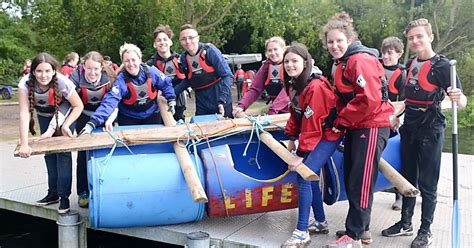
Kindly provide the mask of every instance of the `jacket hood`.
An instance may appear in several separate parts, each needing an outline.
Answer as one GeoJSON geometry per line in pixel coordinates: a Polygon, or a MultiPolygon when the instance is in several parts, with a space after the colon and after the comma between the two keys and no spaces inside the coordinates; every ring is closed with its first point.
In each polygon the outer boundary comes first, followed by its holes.
{"type": "Polygon", "coordinates": [[[362,52],[370,54],[376,57],[377,58],[379,57],[379,53],[377,49],[371,48],[369,48],[363,45],[362,44],[360,41],[353,41],[348,47],[348,48],[346,52],[339,60],[347,60],[351,55],[362,52]]]}

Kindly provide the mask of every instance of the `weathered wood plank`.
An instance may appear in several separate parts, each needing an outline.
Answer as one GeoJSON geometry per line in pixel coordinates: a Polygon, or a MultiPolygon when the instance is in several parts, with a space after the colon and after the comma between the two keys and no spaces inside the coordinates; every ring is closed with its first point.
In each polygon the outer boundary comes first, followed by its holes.
{"type": "MultiPolygon", "coordinates": [[[[64,137],[64,136],[48,138],[40,141],[30,140],[29,144],[32,149],[31,155],[36,155],[50,153],[90,150],[112,147],[115,142],[111,135],[124,140],[126,145],[137,145],[151,143],[172,142],[177,140],[186,138],[189,132],[191,138],[200,137],[200,138],[221,136],[240,131],[246,131],[250,132],[252,128],[252,122],[245,117],[240,119],[235,119],[196,123],[171,127],[141,128],[126,130],[116,131],[109,133],[94,133],[76,137],[64,137]]],[[[279,115],[273,115],[264,117],[270,122],[280,126],[285,126],[290,114],[281,114],[279,115]]],[[[268,126],[264,126],[264,130],[269,131],[277,130],[280,128],[272,124],[268,126]]],[[[14,156],[18,156],[18,151],[19,147],[18,144],[14,152],[14,156]]]]}

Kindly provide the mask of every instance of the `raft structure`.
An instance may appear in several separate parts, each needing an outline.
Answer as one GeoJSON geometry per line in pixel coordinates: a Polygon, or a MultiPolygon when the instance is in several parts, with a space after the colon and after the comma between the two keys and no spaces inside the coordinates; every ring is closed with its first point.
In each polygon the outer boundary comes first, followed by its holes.
{"type": "MultiPolygon", "coordinates": [[[[281,129],[289,115],[275,115],[277,116],[214,121],[198,122],[177,126],[165,121],[166,127],[147,126],[139,127],[128,126],[111,133],[100,132],[75,138],[58,137],[31,143],[34,154],[65,151],[89,150],[88,174],[91,193],[90,209],[78,209],[76,195],[71,195],[72,211],[80,213],[79,247],[84,247],[87,241],[85,237],[86,229],[90,228],[168,243],[182,245],[186,244],[186,233],[202,231],[210,234],[211,243],[217,247],[279,247],[291,234],[296,224],[297,202],[296,173],[288,171],[285,160],[292,157],[282,143],[286,139],[281,129]],[[179,150],[185,151],[187,167],[183,167],[178,155],[179,150]]],[[[7,174],[14,173],[27,161],[36,177],[24,178],[13,184],[11,189],[0,188],[0,208],[11,210],[53,220],[57,219],[57,205],[42,207],[34,206],[34,201],[47,191],[47,180],[42,156],[34,156],[27,160],[10,157],[6,163],[17,164],[7,174]]],[[[347,207],[345,196],[341,170],[342,152],[338,150],[324,168],[321,178],[312,178],[320,181],[326,203],[331,206],[325,208],[331,231],[331,235],[313,236],[311,247],[319,247],[335,238],[334,232],[343,228],[347,207]]],[[[395,239],[378,237],[377,233],[399,220],[399,212],[393,212],[390,208],[394,198],[390,193],[377,193],[375,197],[371,229],[375,238],[374,246],[397,247],[409,245],[413,237],[404,237],[395,239]]],[[[400,180],[397,176],[391,177],[400,169],[399,146],[396,138],[391,140],[383,155],[381,167],[393,171],[388,173],[387,179],[380,174],[376,190],[387,188],[390,184],[387,180],[400,180]]],[[[449,239],[449,235],[438,237],[435,229],[435,243],[446,244],[443,239],[449,239]]],[[[443,165],[449,162],[449,154],[443,154],[443,165]]],[[[419,210],[413,219],[415,227],[419,222],[419,210]]],[[[438,210],[435,217],[447,219],[449,214],[439,214],[438,210]]],[[[412,187],[407,186],[407,194],[416,194],[412,187]]],[[[9,146],[9,155],[14,148],[9,146]]],[[[449,224],[444,230],[449,233],[449,224]]],[[[472,155],[465,158],[472,160],[472,155]]]]}

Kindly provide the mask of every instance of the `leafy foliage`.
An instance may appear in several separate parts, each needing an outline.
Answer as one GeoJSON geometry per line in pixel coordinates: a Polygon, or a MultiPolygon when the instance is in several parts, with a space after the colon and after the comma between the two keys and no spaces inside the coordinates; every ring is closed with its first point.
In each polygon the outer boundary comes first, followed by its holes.
{"type": "MultiPolygon", "coordinates": [[[[178,39],[179,27],[187,22],[195,24],[200,32],[200,41],[213,43],[226,53],[265,53],[264,44],[265,40],[273,36],[282,36],[287,42],[298,41],[306,45],[311,53],[317,65],[327,74],[329,73],[331,60],[319,37],[320,30],[334,13],[344,10],[352,16],[361,41],[367,46],[379,48],[383,39],[388,36],[403,38],[403,29],[411,18],[428,18],[433,25],[435,36],[434,44],[435,50],[458,60],[458,73],[462,80],[465,92],[472,95],[474,87],[473,73],[474,63],[474,19],[472,15],[473,4],[471,0],[445,0],[441,1],[425,0],[353,0],[349,1],[335,0],[185,0],[134,1],[130,0],[102,1],[98,0],[88,1],[9,0],[0,10],[0,79],[3,83],[16,84],[24,60],[33,57],[37,52],[47,51],[60,59],[72,50],[82,54],[95,50],[112,57],[115,62],[119,61],[118,49],[125,42],[134,43],[142,49],[145,61],[154,52],[152,34],[158,24],[169,24],[175,32],[173,50],[181,51],[178,39]]],[[[462,111],[459,118],[466,112],[462,111]]]]}

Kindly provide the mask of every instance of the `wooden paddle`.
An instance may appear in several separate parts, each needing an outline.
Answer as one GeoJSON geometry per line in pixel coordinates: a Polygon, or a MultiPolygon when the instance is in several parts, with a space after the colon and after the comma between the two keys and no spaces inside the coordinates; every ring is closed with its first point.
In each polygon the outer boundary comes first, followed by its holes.
{"type": "Polygon", "coordinates": [[[415,197],[421,192],[415,187],[407,180],[396,170],[384,159],[382,157],[379,162],[379,170],[391,184],[397,188],[397,189],[403,196],[408,197],[415,197]]]}
{"type": "MultiPolygon", "coordinates": [[[[173,147],[179,162],[182,171],[186,182],[188,187],[191,192],[192,196],[194,202],[208,202],[208,199],[203,188],[193,163],[190,155],[188,152],[186,147],[180,146],[177,142],[173,142],[173,147]]],[[[166,127],[167,126],[176,126],[176,122],[173,117],[172,113],[169,112],[168,109],[167,101],[164,97],[160,95],[157,99],[158,104],[161,116],[166,127]]]]}
{"type": "MultiPolygon", "coordinates": [[[[273,137],[270,133],[266,132],[262,132],[260,135],[260,140],[265,144],[277,155],[286,163],[288,164],[294,157],[294,155],[292,154],[273,137]]],[[[319,180],[319,178],[317,174],[316,174],[309,168],[303,163],[302,163],[297,166],[295,171],[300,175],[306,180],[313,181],[319,180]]]]}
{"type": "MultiPolygon", "coordinates": [[[[278,156],[286,163],[289,164],[294,157],[294,155],[290,152],[275,139],[270,133],[266,132],[262,132],[260,135],[260,140],[266,145],[278,156]]],[[[302,163],[296,167],[295,171],[306,180],[310,181],[314,181],[319,180],[319,176],[303,163],[302,163]]],[[[249,117],[243,112],[238,112],[238,118],[244,118],[249,117]]]]}

